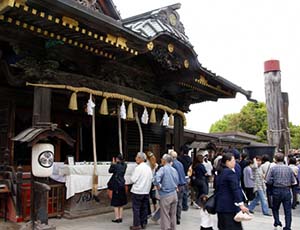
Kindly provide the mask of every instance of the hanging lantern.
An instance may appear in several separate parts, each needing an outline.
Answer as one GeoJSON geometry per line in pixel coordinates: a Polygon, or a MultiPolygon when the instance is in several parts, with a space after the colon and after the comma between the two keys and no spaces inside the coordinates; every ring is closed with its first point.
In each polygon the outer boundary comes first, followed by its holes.
{"type": "Polygon", "coordinates": [[[162,125],[164,126],[168,126],[169,122],[169,118],[167,113],[165,110],[165,112],[162,119],[162,125]]]}
{"type": "Polygon", "coordinates": [[[75,92],[73,92],[70,98],[69,104],[68,108],[71,110],[78,110],[77,99],[77,93],[75,92]]]}
{"type": "Polygon", "coordinates": [[[168,125],[170,126],[174,126],[174,118],[173,114],[170,114],[169,119],[168,125]]]}
{"type": "Polygon", "coordinates": [[[156,123],[157,121],[156,120],[156,116],[155,109],[152,109],[150,117],[150,123],[156,123]]]}
{"type": "Polygon", "coordinates": [[[92,94],[90,94],[90,97],[87,104],[87,111],[88,115],[91,115],[92,116],[94,112],[95,104],[92,99],[92,94]]]}
{"type": "Polygon", "coordinates": [[[107,98],[103,98],[100,108],[99,113],[102,115],[108,115],[109,114],[108,111],[107,98]]]}
{"type": "Polygon", "coordinates": [[[141,120],[143,124],[148,124],[149,117],[148,112],[146,108],[147,107],[144,107],[144,111],[142,115],[141,120]]]}
{"type": "Polygon", "coordinates": [[[133,104],[131,103],[129,103],[127,110],[127,119],[131,119],[130,120],[134,119],[133,110],[133,104]]]}
{"type": "Polygon", "coordinates": [[[123,99],[121,106],[120,107],[120,115],[121,119],[124,119],[125,121],[126,117],[126,109],[125,104],[123,99]]]}

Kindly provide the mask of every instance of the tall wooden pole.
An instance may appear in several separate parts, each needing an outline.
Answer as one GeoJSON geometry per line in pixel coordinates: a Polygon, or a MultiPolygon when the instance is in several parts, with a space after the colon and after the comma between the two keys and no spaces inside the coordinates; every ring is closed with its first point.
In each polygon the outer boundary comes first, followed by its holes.
{"type": "Polygon", "coordinates": [[[288,104],[287,96],[282,96],[281,87],[281,77],[280,64],[278,60],[269,60],[264,63],[265,90],[266,104],[267,108],[268,126],[268,144],[276,146],[276,151],[284,151],[287,155],[289,143],[289,141],[286,134],[289,133],[288,129],[288,125],[287,102],[288,104]]]}

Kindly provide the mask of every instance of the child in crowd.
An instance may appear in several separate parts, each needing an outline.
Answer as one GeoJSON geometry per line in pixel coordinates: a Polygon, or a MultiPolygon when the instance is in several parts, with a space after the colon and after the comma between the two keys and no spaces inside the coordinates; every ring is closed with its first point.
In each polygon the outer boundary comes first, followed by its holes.
{"type": "Polygon", "coordinates": [[[208,196],[206,195],[201,195],[200,198],[200,230],[213,230],[213,221],[211,215],[209,214],[205,208],[206,200],[207,202],[208,196]]]}

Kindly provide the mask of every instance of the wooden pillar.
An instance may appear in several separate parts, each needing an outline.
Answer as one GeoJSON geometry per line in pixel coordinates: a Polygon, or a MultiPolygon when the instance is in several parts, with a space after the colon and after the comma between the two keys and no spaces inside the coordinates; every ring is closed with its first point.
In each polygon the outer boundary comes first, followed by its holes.
{"type": "Polygon", "coordinates": [[[34,96],[33,115],[33,122],[32,120],[33,126],[35,126],[39,123],[50,123],[51,121],[51,89],[48,88],[36,87],[34,89],[34,96]]]}
{"type": "Polygon", "coordinates": [[[281,76],[280,65],[278,60],[265,61],[264,65],[265,69],[264,73],[265,79],[265,92],[267,112],[268,122],[268,144],[276,146],[276,151],[281,150],[287,152],[286,146],[286,141],[287,141],[284,137],[286,132],[288,132],[287,125],[288,127],[288,121],[287,117],[288,115],[284,112],[286,104],[284,106],[283,99],[287,99],[282,97],[281,86],[281,76]]]}
{"type": "Polygon", "coordinates": [[[184,126],[182,117],[176,114],[174,116],[174,136],[173,134],[174,142],[174,149],[179,155],[180,151],[180,147],[185,143],[183,143],[184,135],[184,126]]]}

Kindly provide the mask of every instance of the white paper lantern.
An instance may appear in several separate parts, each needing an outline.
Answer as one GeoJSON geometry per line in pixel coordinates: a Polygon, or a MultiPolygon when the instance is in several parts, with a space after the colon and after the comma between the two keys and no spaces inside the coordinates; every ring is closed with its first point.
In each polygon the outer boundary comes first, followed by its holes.
{"type": "Polygon", "coordinates": [[[54,147],[52,144],[42,143],[38,143],[40,144],[35,144],[32,148],[32,172],[34,176],[39,177],[48,177],[52,174],[53,170],[54,154],[54,147]]]}

